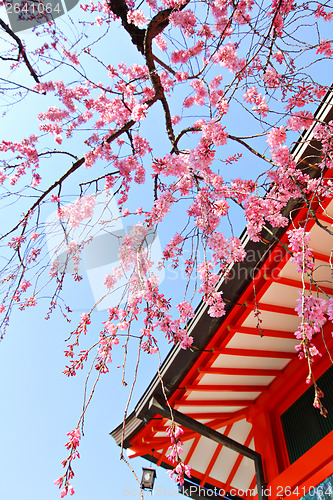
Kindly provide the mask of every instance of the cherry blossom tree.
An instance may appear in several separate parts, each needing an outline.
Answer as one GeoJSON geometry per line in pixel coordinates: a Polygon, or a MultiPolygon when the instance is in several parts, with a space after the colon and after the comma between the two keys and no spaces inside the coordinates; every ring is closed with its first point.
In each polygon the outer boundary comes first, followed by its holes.
{"type": "MultiPolygon", "coordinates": [[[[81,259],[95,236],[92,227],[108,234],[119,220],[132,225],[130,231],[119,240],[119,263],[104,278],[105,292],[71,330],[65,354],[68,363],[63,373],[71,377],[84,368],[98,379],[106,373],[120,336],[125,336],[125,353],[134,331],[139,338],[141,352],[157,354],[160,338],[187,348],[193,343],[185,328],[200,297],[207,305],[211,317],[221,317],[226,312],[222,294],[215,287],[222,275],[227,275],[231,265],[247,257],[242,241],[233,234],[233,217],[244,217],[250,239],[260,241],[263,228],[271,232],[290,223],[283,211],[293,199],[320,203],[332,195],[332,124],[317,118],[314,111],[329,90],[333,51],[330,32],[333,9],[332,2],[278,0],[258,2],[251,0],[142,0],[92,1],[77,6],[78,19],[52,20],[36,26],[28,35],[15,33],[6,20],[0,19],[1,45],[3,123],[21,120],[20,109],[27,101],[36,112],[19,129],[27,131],[20,137],[5,137],[0,144],[2,159],[0,175],[3,222],[1,280],[1,337],[5,335],[13,311],[33,307],[46,308],[49,321],[57,308],[68,322],[71,316],[71,301],[64,295],[68,281],[82,282],[81,259]],[[163,293],[163,284],[159,284],[158,271],[169,265],[184,268],[183,298],[175,303],[163,293]],[[306,162],[300,169],[291,151],[301,132],[309,130],[316,141],[319,160],[306,162]],[[160,261],[154,263],[147,240],[161,228],[168,236],[160,261]],[[55,224],[61,236],[58,251],[46,246],[50,206],[57,212],[55,224]],[[100,325],[94,324],[94,313],[105,298],[116,297],[100,325]],[[258,175],[237,176],[238,165],[258,165],[258,175]],[[81,337],[90,337],[91,347],[80,350],[81,337]],[[98,205],[102,207],[98,220],[89,226],[98,205]],[[13,207],[20,207],[16,220],[13,215],[13,207]],[[118,33],[122,43],[116,44],[118,33]]],[[[308,361],[311,380],[311,359],[318,354],[312,339],[326,321],[333,319],[333,299],[317,297],[318,285],[309,296],[304,292],[295,306],[302,322],[296,333],[299,355],[308,361]]],[[[313,261],[306,223],[290,230],[288,250],[302,275],[312,275],[313,261]]],[[[63,463],[65,473],[56,481],[62,496],[74,493],[72,462],[78,455],[80,427],[91,393],[76,427],[68,433],[68,456],[63,463]]],[[[180,482],[186,471],[178,452],[180,429],[170,426],[171,452],[177,465],[173,473],[180,482]]],[[[315,404],[324,413],[317,387],[315,404]]],[[[309,203],[308,221],[317,218],[309,203]]]]}

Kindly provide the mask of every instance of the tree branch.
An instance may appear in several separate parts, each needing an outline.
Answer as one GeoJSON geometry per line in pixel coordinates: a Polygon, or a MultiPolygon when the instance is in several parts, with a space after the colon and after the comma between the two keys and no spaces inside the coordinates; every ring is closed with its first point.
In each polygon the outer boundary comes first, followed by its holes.
{"type": "Polygon", "coordinates": [[[139,28],[133,24],[129,24],[127,20],[127,13],[130,11],[124,0],[109,0],[108,4],[110,8],[115,15],[121,19],[122,24],[125,29],[129,34],[131,36],[132,42],[143,55],[144,53],[144,44],[145,30],[139,28]]]}
{"type": "Polygon", "coordinates": [[[4,31],[12,37],[16,42],[18,46],[19,52],[17,59],[18,60],[19,60],[21,56],[29,70],[31,75],[37,83],[41,83],[36,73],[28,59],[23,45],[21,40],[11,29],[1,18],[0,20],[0,25],[4,30],[4,31]]]}
{"type": "Polygon", "coordinates": [[[268,158],[264,155],[260,153],[254,149],[244,141],[241,139],[235,136],[228,134],[228,137],[233,140],[241,144],[245,147],[251,152],[257,156],[265,161],[266,161],[274,166],[276,166],[276,165],[272,160],[268,158]]]}

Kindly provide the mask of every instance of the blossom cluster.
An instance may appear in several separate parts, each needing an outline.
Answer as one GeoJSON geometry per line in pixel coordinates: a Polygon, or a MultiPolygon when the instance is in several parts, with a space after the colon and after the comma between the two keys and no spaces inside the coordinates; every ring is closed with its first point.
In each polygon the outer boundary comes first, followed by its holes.
{"type": "Polygon", "coordinates": [[[170,437],[171,443],[168,449],[168,453],[167,458],[173,463],[177,463],[174,469],[170,470],[169,473],[170,478],[174,479],[177,484],[184,485],[185,475],[190,478],[191,476],[191,467],[187,465],[181,460],[180,456],[183,452],[181,447],[183,443],[180,437],[184,432],[181,427],[173,423],[166,429],[166,434],[170,437]]]}
{"type": "Polygon", "coordinates": [[[91,218],[92,216],[95,204],[95,199],[89,194],[77,199],[74,204],[61,207],[58,211],[58,216],[62,219],[67,220],[71,227],[78,227],[83,220],[87,218],[91,218]]]}
{"type": "Polygon", "coordinates": [[[74,477],[74,473],[71,466],[71,462],[76,458],[81,458],[77,449],[80,443],[81,435],[79,428],[78,427],[73,430],[67,433],[69,440],[66,444],[66,448],[70,451],[70,455],[62,463],[63,467],[66,467],[66,471],[64,475],[54,481],[55,485],[59,486],[61,498],[66,497],[68,493],[73,496],[74,490],[73,485],[69,481],[74,477]]]}

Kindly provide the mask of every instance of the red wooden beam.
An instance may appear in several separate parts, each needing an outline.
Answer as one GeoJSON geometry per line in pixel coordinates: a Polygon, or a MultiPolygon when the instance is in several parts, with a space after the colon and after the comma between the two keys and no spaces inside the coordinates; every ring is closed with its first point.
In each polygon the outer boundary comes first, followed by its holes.
{"type": "MultiPolygon", "coordinates": [[[[301,290],[303,286],[303,283],[299,280],[295,280],[290,278],[284,277],[279,277],[278,280],[274,280],[274,282],[278,282],[278,283],[283,285],[287,285],[294,288],[298,288],[301,290]]],[[[318,285],[320,291],[324,291],[323,292],[328,294],[329,295],[333,295],[333,291],[331,287],[320,286],[318,285]]],[[[306,289],[308,290],[312,290],[316,289],[316,285],[315,283],[311,284],[307,282],[304,283],[306,289]]],[[[266,333],[265,329],[263,333],[266,333]]]]}
{"type": "Polygon", "coordinates": [[[330,263],[330,261],[331,257],[329,255],[323,254],[319,252],[315,251],[312,252],[315,259],[318,260],[328,263],[330,263]]]}
{"type": "Polygon", "coordinates": [[[247,417],[248,408],[244,408],[234,412],[231,417],[222,419],[221,418],[215,426],[211,425],[211,423],[207,423],[206,425],[216,430],[226,426],[230,424],[232,424],[247,417]]]}
{"type": "Polygon", "coordinates": [[[151,446],[156,449],[158,447],[162,447],[168,444],[169,446],[170,442],[170,438],[166,435],[163,439],[162,437],[154,438],[154,436],[153,435],[149,435],[149,438],[143,439],[145,438],[142,438],[141,443],[143,444],[147,447],[151,446]]]}
{"type": "MultiPolygon", "coordinates": [[[[258,409],[262,407],[275,408],[276,411],[285,411],[309,386],[306,382],[308,371],[307,363],[296,358],[293,362],[289,363],[286,367],[283,374],[274,380],[270,386],[269,390],[259,396],[256,402],[256,406],[258,409]]],[[[322,357],[317,356],[312,365],[312,369],[315,379],[319,378],[331,365],[331,359],[329,353],[333,352],[332,324],[328,321],[323,328],[324,342],[321,334],[317,334],[314,338],[314,342],[318,350],[322,353],[322,357]]]]}
{"type": "Polygon", "coordinates": [[[156,465],[159,466],[160,466],[165,457],[166,454],[168,450],[168,447],[167,447],[163,449],[162,453],[161,453],[156,465]]]}
{"type": "MultiPolygon", "coordinates": [[[[206,422],[205,425],[213,429],[217,430],[230,424],[235,423],[235,422],[243,419],[246,418],[248,409],[246,407],[245,409],[241,409],[237,411],[233,412],[229,418],[227,413],[223,413],[224,417],[222,418],[214,418],[210,421],[206,422]]],[[[214,413],[213,416],[219,415],[218,413],[214,413]]],[[[206,419],[206,415],[208,414],[204,414],[205,416],[205,421],[206,419]]],[[[201,417],[202,419],[202,415],[201,413],[201,417]]],[[[193,416],[193,414],[190,415],[193,416]]]]}
{"type": "MultiPolygon", "coordinates": [[[[218,444],[216,447],[215,451],[210,461],[203,477],[200,483],[200,487],[204,486],[211,471],[214,466],[222,448],[222,444],[218,444]]],[[[227,436],[230,431],[231,427],[230,425],[224,434],[225,435],[227,436]]]]}
{"type": "Polygon", "coordinates": [[[198,435],[195,439],[191,446],[191,447],[185,458],[184,463],[187,464],[188,464],[193,455],[194,452],[197,446],[201,436],[198,435]]]}
{"type": "Polygon", "coordinates": [[[269,482],[267,487],[271,493],[270,497],[272,500],[286,498],[294,498],[310,491],[314,491],[317,484],[327,478],[327,476],[333,473],[333,431],[332,431],[322,439],[293,463],[279,475],[269,482]],[[292,493],[295,489],[299,494],[288,496],[290,489],[292,493]]]}
{"type": "Polygon", "coordinates": [[[256,304],[255,302],[248,302],[246,305],[252,310],[256,308],[257,307],[259,311],[265,311],[288,315],[297,316],[297,313],[294,308],[273,304],[262,303],[260,302],[256,304]]]}
{"type": "Polygon", "coordinates": [[[201,368],[199,372],[203,374],[222,375],[232,375],[253,376],[278,376],[282,374],[283,370],[273,369],[269,369],[247,368],[214,368],[201,368]]]}
{"type": "MultiPolygon", "coordinates": [[[[186,415],[196,420],[218,419],[222,421],[224,418],[226,422],[228,419],[232,419],[237,412],[238,414],[238,411],[234,413],[228,412],[223,413],[223,412],[193,412],[186,411],[186,415]]],[[[225,426],[224,422],[223,422],[220,427],[225,426]]]]}
{"type": "Polygon", "coordinates": [[[268,386],[262,385],[190,385],[186,387],[186,391],[189,392],[193,391],[196,392],[260,392],[266,390],[268,386]]]}
{"type": "Polygon", "coordinates": [[[320,221],[325,222],[331,225],[333,225],[333,218],[326,215],[322,213],[320,213],[316,214],[317,217],[320,221]]]}
{"type": "MultiPolygon", "coordinates": [[[[268,337],[288,339],[295,339],[294,332],[290,331],[284,331],[268,329],[263,328],[263,337],[268,337]]],[[[241,326],[234,325],[230,326],[230,331],[236,333],[240,333],[252,335],[259,337],[260,333],[259,329],[250,327],[246,327],[242,326],[241,326]]]]}
{"type": "Polygon", "coordinates": [[[215,350],[215,353],[234,356],[258,357],[265,358],[271,358],[292,359],[297,357],[296,352],[277,351],[261,350],[248,349],[230,348],[226,348],[220,349],[215,350]]]}
{"type": "Polygon", "coordinates": [[[189,406],[202,407],[210,407],[208,406],[217,407],[240,406],[247,406],[254,401],[249,399],[245,399],[237,400],[228,399],[226,400],[182,400],[174,402],[174,406],[180,406],[185,407],[189,406]]]}

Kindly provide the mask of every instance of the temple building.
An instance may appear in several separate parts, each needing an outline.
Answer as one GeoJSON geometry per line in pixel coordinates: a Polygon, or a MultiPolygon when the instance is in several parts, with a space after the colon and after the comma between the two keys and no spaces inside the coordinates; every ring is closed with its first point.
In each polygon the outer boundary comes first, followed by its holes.
{"type": "MultiPolygon", "coordinates": [[[[313,407],[314,387],[306,382],[308,371],[307,360],[299,360],[295,347],[299,343],[294,334],[302,320],[294,310],[302,288],[317,290],[319,297],[332,297],[333,237],[324,228],[333,228],[333,200],[328,198],[321,203],[311,200],[312,217],[308,217],[308,202],[297,200],[289,203],[283,214],[290,219],[289,227],[264,229],[259,243],[251,241],[244,230],[242,239],[247,255],[245,261],[232,265],[227,279],[222,277],[217,286],[226,301],[226,314],[221,319],[208,316],[206,304],[201,302],[187,328],[194,340],[193,348],[184,350],[174,345],[164,362],[161,371],[165,393],[174,412],[174,420],[184,429],[182,461],[192,467],[192,478],[183,485],[183,493],[197,499],[218,497],[271,499],[320,497],[326,500],[333,498],[333,404],[333,324],[328,320],[313,341],[322,355],[315,357],[312,368],[315,379],[324,394],[323,404],[328,411],[326,419],[313,407]],[[287,231],[292,227],[305,227],[310,233],[310,246],[313,250],[314,264],[313,281],[299,273],[287,249],[287,231]]],[[[121,425],[111,432],[118,445],[123,439],[129,457],[141,456],[160,467],[174,468],[167,456],[170,440],[164,431],[170,422],[170,411],[165,403],[160,378],[157,374],[127,419],[125,428],[121,425]]],[[[321,160],[320,146],[313,137],[313,126],[302,134],[292,152],[299,167],[314,177],[323,174],[317,165],[321,160]]],[[[326,123],[333,119],[333,95],[329,92],[317,110],[314,118],[326,123]]],[[[328,170],[323,175],[331,178],[333,172],[328,170]]]]}

